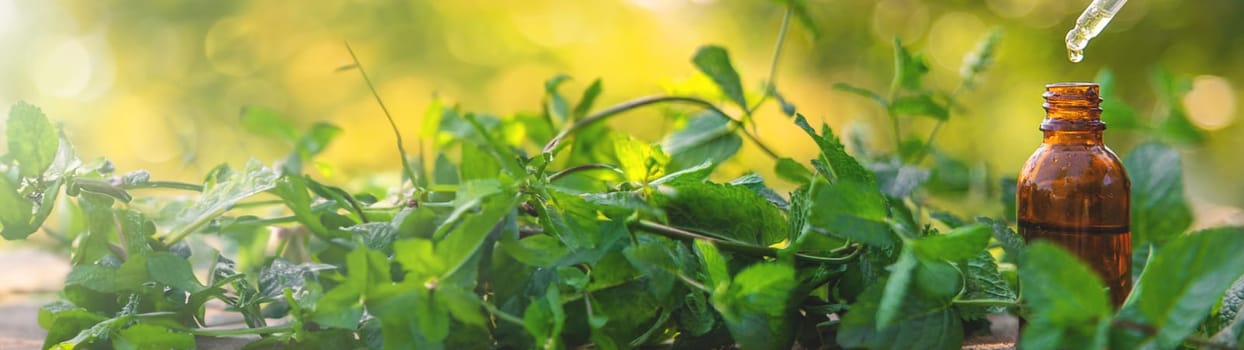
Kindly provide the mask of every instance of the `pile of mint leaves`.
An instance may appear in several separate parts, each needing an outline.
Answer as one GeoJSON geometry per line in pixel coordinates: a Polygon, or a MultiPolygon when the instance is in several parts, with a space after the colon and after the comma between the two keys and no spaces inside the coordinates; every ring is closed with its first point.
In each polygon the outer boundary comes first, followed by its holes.
{"type": "MultiPolygon", "coordinates": [[[[835,88],[876,101],[893,132],[894,147],[872,147],[861,132],[845,143],[826,125],[813,125],[779,92],[772,76],[756,90],[745,89],[726,49],[711,45],[698,49],[691,63],[717,86],[701,96],[650,96],[603,108],[594,105],[604,86],[597,79],[572,101],[562,90],[564,75],[547,80],[540,111],[498,118],[435,102],[425,114],[419,140],[432,148],[408,155],[398,134],[402,182],[351,190],[316,180],[314,158],[344,130],[323,122],[301,130],[274,110],[248,106],[238,125],[289,145],[290,155],[269,165],[255,159],[239,167],[219,165],[198,184],[156,180],[145,171],[119,173],[108,159],[79,160],[68,138],[35,106],[19,102],[8,111],[7,154],[0,158],[0,220],[6,240],[23,239],[41,230],[66,245],[73,266],[58,300],[41,308],[37,322],[49,331],[43,348],[183,349],[206,337],[252,336],[249,348],[345,349],[640,348],[712,349],[866,348],[889,349],[959,348],[968,337],[989,332],[989,314],[1013,313],[1026,319],[1020,345],[1024,349],[1237,347],[1243,334],[1244,229],[1223,227],[1187,233],[1193,216],[1184,198],[1179,150],[1154,141],[1136,147],[1124,158],[1133,182],[1133,236],[1138,284],[1123,308],[1112,309],[1103,283],[1080,259],[1045,241],[1026,244],[1009,226],[1015,212],[967,218],[936,209],[932,199],[959,197],[979,186],[971,164],[939,151],[932,142],[942,124],[964,109],[955,98],[971,90],[992,61],[999,34],[991,33],[965,58],[960,85],[949,93],[925,86],[926,60],[895,41],[895,75],[886,94],[842,83],[835,88]],[[820,150],[814,159],[783,158],[761,142],[752,119],[769,100],[820,150]],[[637,139],[604,123],[637,108],[659,108],[677,128],[656,143],[637,139]],[[755,173],[724,180],[716,169],[735,157],[747,142],[772,159],[752,166],[768,167],[796,190],[779,194],[755,173]],[[232,327],[207,326],[206,304],[219,305],[242,322],[232,327]],[[936,124],[925,138],[899,132],[912,118],[932,118],[936,124]],[[55,210],[58,231],[43,227],[55,210]]],[[[1196,140],[1195,129],[1180,129],[1178,104],[1151,125],[1119,106],[1103,118],[1153,133],[1163,140],[1196,140]]],[[[773,63],[792,17],[817,34],[802,1],[789,1],[773,63]]],[[[989,193],[1013,206],[1013,178],[989,193]]],[[[1167,75],[1156,75],[1169,99],[1181,94],[1167,75]]],[[[1109,98],[1111,75],[1098,77],[1109,98]]]]}

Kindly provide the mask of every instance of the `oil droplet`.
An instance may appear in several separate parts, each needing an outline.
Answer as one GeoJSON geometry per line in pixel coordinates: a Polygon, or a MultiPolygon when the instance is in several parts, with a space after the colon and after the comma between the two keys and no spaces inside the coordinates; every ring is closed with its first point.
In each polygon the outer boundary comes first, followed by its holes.
{"type": "Polygon", "coordinates": [[[1083,50],[1072,49],[1068,49],[1067,52],[1069,60],[1074,63],[1078,63],[1082,61],[1084,57],[1084,53],[1083,50]]]}

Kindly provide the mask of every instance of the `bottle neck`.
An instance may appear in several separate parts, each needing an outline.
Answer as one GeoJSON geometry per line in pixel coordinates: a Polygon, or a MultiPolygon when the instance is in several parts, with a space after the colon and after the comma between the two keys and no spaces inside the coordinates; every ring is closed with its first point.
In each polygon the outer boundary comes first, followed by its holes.
{"type": "Polygon", "coordinates": [[[1044,131],[1043,143],[1048,144],[1079,145],[1099,145],[1103,144],[1103,135],[1100,130],[1092,131],[1083,131],[1061,130],[1059,131],[1044,131]]]}
{"type": "Polygon", "coordinates": [[[1102,144],[1102,132],[1107,126],[1100,119],[1101,110],[1100,103],[1099,88],[1097,84],[1089,83],[1060,83],[1047,85],[1043,96],[1045,100],[1043,106],[1046,111],[1046,116],[1040,127],[1044,134],[1044,142],[1048,144],[1053,143],[1080,144],[1102,144]]]}

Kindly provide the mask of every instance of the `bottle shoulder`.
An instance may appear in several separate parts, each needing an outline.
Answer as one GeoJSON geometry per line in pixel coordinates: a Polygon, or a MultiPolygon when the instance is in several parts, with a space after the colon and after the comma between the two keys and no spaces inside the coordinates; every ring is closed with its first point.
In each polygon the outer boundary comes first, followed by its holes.
{"type": "Polygon", "coordinates": [[[1049,181],[1070,182],[1103,182],[1114,185],[1108,187],[1116,187],[1120,185],[1125,189],[1130,188],[1130,182],[1123,164],[1119,157],[1108,147],[1102,144],[1085,145],[1081,144],[1047,144],[1040,146],[1026,162],[1019,179],[1021,183],[1037,181],[1045,182],[1049,181]]]}

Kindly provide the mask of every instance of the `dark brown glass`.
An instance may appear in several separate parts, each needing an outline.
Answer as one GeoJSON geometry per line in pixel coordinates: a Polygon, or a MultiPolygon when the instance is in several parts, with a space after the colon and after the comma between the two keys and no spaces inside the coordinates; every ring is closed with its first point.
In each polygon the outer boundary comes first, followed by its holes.
{"type": "Polygon", "coordinates": [[[1112,301],[1116,307],[1122,304],[1131,289],[1130,182],[1120,160],[1103,142],[1102,133],[1106,126],[1100,119],[1101,108],[1098,85],[1091,83],[1058,83],[1047,85],[1044,93],[1046,116],[1040,128],[1044,135],[1043,143],[1027,161],[1018,179],[1017,192],[1017,215],[1020,234],[1029,242],[1045,240],[1060,244],[1086,261],[1103,279],[1109,288],[1112,301]]]}

